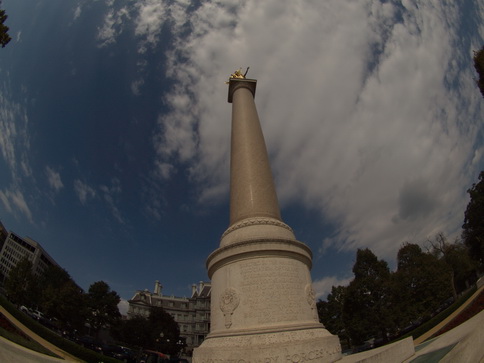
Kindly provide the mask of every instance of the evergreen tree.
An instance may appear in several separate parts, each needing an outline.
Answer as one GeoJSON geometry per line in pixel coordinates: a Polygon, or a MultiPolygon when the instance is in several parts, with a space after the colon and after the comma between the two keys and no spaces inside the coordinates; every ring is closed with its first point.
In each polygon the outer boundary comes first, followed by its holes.
{"type": "MultiPolygon", "coordinates": [[[[470,196],[470,200],[466,209],[465,214],[462,237],[465,244],[469,250],[470,256],[478,263],[480,268],[482,268],[484,264],[484,171],[482,171],[479,176],[479,182],[475,184],[467,191],[470,196]]],[[[481,62],[484,62],[484,50],[480,50],[481,62]]],[[[484,64],[482,64],[483,77],[482,82],[484,82],[484,64]]]]}
{"type": "Polygon", "coordinates": [[[478,79],[476,81],[477,84],[483,97],[484,97],[484,47],[478,51],[474,51],[474,58],[473,56],[474,63],[474,67],[478,75],[478,79]]]}
{"type": "Polygon", "coordinates": [[[343,320],[349,336],[353,345],[358,345],[371,338],[379,338],[384,342],[388,341],[388,334],[393,331],[395,325],[394,321],[395,317],[392,310],[392,281],[390,271],[386,262],[378,259],[369,249],[358,249],[357,254],[357,258],[353,270],[355,277],[348,287],[344,300],[343,313],[343,320]]]}
{"type": "Polygon", "coordinates": [[[398,327],[403,328],[412,323],[429,318],[437,309],[439,305],[451,295],[451,288],[448,282],[447,271],[445,264],[433,255],[429,253],[424,253],[420,247],[416,244],[405,243],[400,249],[397,256],[398,268],[394,275],[395,288],[395,294],[393,298],[395,311],[399,314],[398,327]]]}
{"type": "Polygon", "coordinates": [[[343,308],[347,287],[343,286],[333,286],[330,294],[328,294],[327,301],[319,301],[317,304],[318,313],[320,321],[324,325],[327,330],[333,334],[338,335],[343,344],[349,347],[350,343],[349,337],[343,321],[343,308]]]}
{"type": "Polygon", "coordinates": [[[60,325],[63,329],[70,330],[76,329],[80,330],[83,326],[87,316],[86,297],[84,292],[72,279],[67,271],[58,266],[53,265],[48,267],[42,276],[41,281],[42,290],[41,295],[41,302],[42,310],[48,317],[58,319],[60,325]]]}
{"type": "MultiPolygon", "coordinates": [[[[5,10],[0,9],[0,44],[3,48],[10,42],[11,38],[8,33],[9,29],[9,27],[8,27],[4,24],[8,17],[6,14],[5,10]]],[[[1,6],[1,2],[0,0],[0,4],[1,6]]]]}
{"type": "Polygon", "coordinates": [[[121,316],[117,305],[120,303],[120,297],[116,292],[111,290],[108,284],[103,281],[99,281],[90,285],[87,296],[87,304],[89,311],[88,321],[93,329],[97,333],[102,328],[107,328],[116,323],[121,316]]]}
{"type": "Polygon", "coordinates": [[[37,307],[39,293],[38,289],[39,285],[37,280],[32,271],[32,263],[28,258],[24,257],[11,269],[5,283],[5,288],[8,296],[11,301],[19,305],[24,305],[30,307],[37,307]]]}
{"type": "Polygon", "coordinates": [[[178,324],[175,322],[174,318],[161,307],[152,307],[148,318],[151,335],[152,349],[175,356],[177,355],[183,346],[179,344],[180,340],[180,333],[178,324]]]}

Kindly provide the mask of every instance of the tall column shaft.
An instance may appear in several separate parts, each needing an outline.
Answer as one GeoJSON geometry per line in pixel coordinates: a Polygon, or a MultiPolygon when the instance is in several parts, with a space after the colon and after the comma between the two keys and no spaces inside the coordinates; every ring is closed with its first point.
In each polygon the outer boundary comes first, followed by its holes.
{"type": "Polygon", "coordinates": [[[207,271],[212,282],[211,299],[211,319],[210,332],[200,347],[194,350],[193,363],[262,363],[307,362],[315,363],[334,362],[341,357],[341,349],[338,338],[332,335],[319,323],[314,292],[311,281],[312,252],[304,243],[297,241],[291,228],[282,221],[265,144],[254,100],[256,81],[248,79],[233,79],[229,81],[228,101],[232,103],[231,180],[230,215],[230,226],[223,234],[218,248],[207,259],[207,271]]]}
{"type": "Polygon", "coordinates": [[[232,101],[231,165],[230,202],[230,221],[231,225],[243,219],[254,217],[268,217],[280,220],[281,216],[267,152],[254,100],[255,80],[231,80],[231,93],[229,97],[232,101]]]}

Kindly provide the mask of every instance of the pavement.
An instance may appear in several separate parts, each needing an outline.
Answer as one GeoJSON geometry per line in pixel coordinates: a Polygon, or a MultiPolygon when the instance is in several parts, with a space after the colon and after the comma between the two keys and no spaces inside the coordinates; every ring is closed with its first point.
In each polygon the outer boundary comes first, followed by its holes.
{"type": "Polygon", "coordinates": [[[448,363],[471,363],[484,362],[484,310],[480,313],[453,329],[437,337],[415,347],[416,352],[412,357],[404,362],[419,363],[431,363],[435,362],[448,363]]]}
{"type": "Polygon", "coordinates": [[[0,306],[0,311],[8,320],[25,334],[58,356],[63,359],[59,359],[53,358],[40,353],[35,352],[2,338],[2,348],[0,351],[0,362],[38,362],[43,361],[47,362],[52,360],[57,361],[82,362],[83,361],[68,353],[49,342],[33,332],[13,316],[2,306],[0,306]],[[13,359],[14,350],[15,345],[18,349],[19,357],[13,359]],[[39,360],[38,354],[48,360],[39,360]],[[4,341],[6,341],[14,345],[7,346],[4,341]],[[32,356],[27,354],[25,351],[31,352],[32,356]],[[33,360],[27,360],[30,359],[34,359],[31,357],[37,357],[33,360]]]}

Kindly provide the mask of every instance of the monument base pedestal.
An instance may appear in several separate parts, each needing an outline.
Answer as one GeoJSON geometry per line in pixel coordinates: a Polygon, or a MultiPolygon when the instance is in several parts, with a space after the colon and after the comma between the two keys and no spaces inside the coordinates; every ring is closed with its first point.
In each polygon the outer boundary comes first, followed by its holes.
{"type": "Polygon", "coordinates": [[[200,347],[194,350],[192,363],[293,363],[306,362],[317,363],[338,361],[341,357],[341,349],[338,337],[330,334],[326,329],[322,328],[262,333],[255,331],[251,334],[245,335],[219,336],[211,337],[210,333],[200,347]]]}

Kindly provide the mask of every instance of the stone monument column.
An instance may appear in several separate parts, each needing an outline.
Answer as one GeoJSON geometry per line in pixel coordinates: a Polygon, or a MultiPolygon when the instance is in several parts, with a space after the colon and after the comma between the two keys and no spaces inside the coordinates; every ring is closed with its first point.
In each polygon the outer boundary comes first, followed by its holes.
{"type": "Polygon", "coordinates": [[[312,253],[304,243],[297,241],[291,228],[282,221],[265,144],[254,100],[257,80],[247,79],[237,70],[229,80],[228,102],[232,104],[231,174],[230,193],[230,225],[221,237],[220,247],[207,258],[208,274],[212,282],[211,313],[211,331],[201,346],[194,351],[193,363],[233,363],[332,362],[341,358],[341,350],[338,337],[330,334],[318,320],[315,297],[311,281],[312,253]]]}

